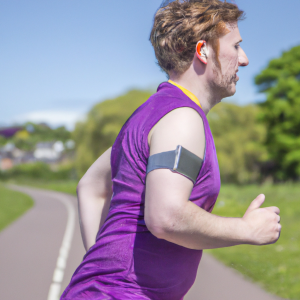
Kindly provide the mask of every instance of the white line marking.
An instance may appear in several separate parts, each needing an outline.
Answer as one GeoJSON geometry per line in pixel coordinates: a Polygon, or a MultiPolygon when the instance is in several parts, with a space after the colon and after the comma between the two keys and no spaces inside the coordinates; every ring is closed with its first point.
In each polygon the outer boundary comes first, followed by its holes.
{"type": "Polygon", "coordinates": [[[50,287],[47,300],[59,300],[61,288],[61,284],[63,279],[66,265],[73,236],[75,225],[75,210],[73,205],[70,199],[59,196],[57,199],[61,201],[65,206],[67,210],[68,215],[68,219],[66,228],[61,247],[60,248],[56,266],[53,276],[52,283],[50,287]]]}

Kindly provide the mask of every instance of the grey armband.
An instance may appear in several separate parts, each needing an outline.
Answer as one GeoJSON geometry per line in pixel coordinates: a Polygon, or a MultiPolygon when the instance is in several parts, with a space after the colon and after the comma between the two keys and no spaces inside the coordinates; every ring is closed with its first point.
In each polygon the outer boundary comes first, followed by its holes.
{"type": "Polygon", "coordinates": [[[163,168],[169,169],[185,176],[191,180],[195,183],[203,162],[203,160],[196,155],[191,152],[183,147],[178,145],[174,151],[169,151],[156,154],[149,157],[148,161],[147,170],[147,174],[153,170],[163,168]]]}

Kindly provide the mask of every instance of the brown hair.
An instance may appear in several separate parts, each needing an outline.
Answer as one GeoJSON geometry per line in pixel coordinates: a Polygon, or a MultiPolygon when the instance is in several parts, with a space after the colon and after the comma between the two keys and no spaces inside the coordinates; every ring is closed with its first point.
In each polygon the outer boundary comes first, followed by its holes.
{"type": "Polygon", "coordinates": [[[150,36],[150,40],[154,48],[156,57],[159,65],[169,76],[170,71],[181,74],[187,70],[191,64],[194,56],[196,44],[200,40],[210,41],[215,53],[217,64],[220,66],[218,59],[219,45],[218,39],[229,31],[224,23],[232,23],[244,18],[244,12],[234,4],[217,0],[176,0],[162,7],[156,13],[152,30],[150,36]]]}

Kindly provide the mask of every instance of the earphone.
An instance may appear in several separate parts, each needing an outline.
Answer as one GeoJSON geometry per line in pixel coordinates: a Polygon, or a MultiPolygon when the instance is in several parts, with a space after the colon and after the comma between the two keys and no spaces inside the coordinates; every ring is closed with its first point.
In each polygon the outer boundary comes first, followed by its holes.
{"type": "Polygon", "coordinates": [[[208,52],[209,52],[207,47],[206,46],[206,41],[202,40],[201,40],[197,43],[196,48],[196,54],[199,59],[200,60],[205,64],[207,64],[207,62],[206,60],[208,56],[208,52]]]}

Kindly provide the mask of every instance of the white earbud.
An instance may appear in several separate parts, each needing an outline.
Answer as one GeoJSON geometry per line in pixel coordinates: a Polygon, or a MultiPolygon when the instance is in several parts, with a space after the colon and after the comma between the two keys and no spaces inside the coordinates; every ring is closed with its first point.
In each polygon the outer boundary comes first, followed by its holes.
{"type": "Polygon", "coordinates": [[[209,53],[207,46],[206,48],[206,43],[204,43],[201,49],[201,54],[206,57],[208,56],[208,51],[209,53]]]}

